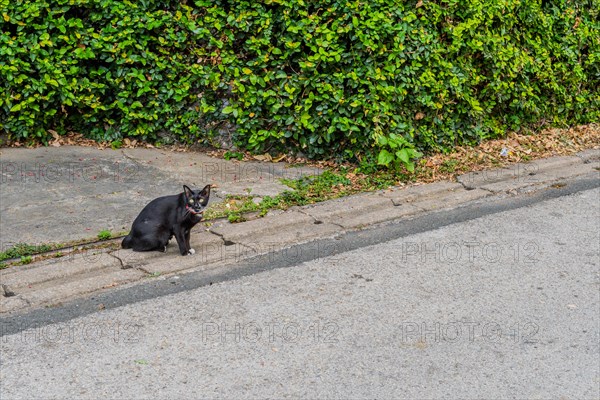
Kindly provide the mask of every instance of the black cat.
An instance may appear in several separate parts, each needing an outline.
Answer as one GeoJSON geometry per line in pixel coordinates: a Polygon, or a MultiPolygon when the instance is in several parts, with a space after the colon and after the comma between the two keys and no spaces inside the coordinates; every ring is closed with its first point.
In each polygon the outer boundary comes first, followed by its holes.
{"type": "Polygon", "coordinates": [[[184,185],[184,192],[177,195],[166,196],[157,198],[147,204],[134,221],[130,233],[122,240],[122,247],[126,249],[131,248],[135,251],[150,251],[155,250],[166,252],[167,243],[174,235],[177,241],[181,255],[195,254],[195,250],[190,247],[190,230],[201,220],[204,210],[208,203],[210,194],[210,185],[206,185],[201,191],[194,191],[184,185]]]}

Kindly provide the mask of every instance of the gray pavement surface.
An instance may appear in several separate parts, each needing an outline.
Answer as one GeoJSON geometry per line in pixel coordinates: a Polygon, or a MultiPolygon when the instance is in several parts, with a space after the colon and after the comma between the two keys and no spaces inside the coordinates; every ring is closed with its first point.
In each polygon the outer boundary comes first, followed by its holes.
{"type": "Polygon", "coordinates": [[[288,188],[280,183],[281,178],[295,179],[301,176],[319,174],[320,170],[307,167],[291,167],[283,163],[243,162],[213,158],[199,152],[175,152],[167,150],[139,148],[114,150],[75,146],[62,146],[31,149],[17,148],[0,148],[0,231],[1,251],[17,243],[37,244],[95,238],[100,231],[108,229],[115,233],[129,230],[134,218],[149,201],[160,196],[181,193],[183,184],[201,189],[206,183],[215,185],[211,198],[212,202],[222,201],[226,194],[250,194],[256,196],[275,195],[288,188]]]}
{"type": "MultiPolygon", "coordinates": [[[[459,398],[596,399],[600,397],[600,189],[596,188],[452,224],[456,213],[451,210],[438,213],[449,221],[400,238],[279,269],[255,270],[253,274],[127,305],[54,324],[44,324],[1,338],[0,398],[323,398],[459,398]]],[[[392,232],[408,221],[395,221],[388,229],[392,232]]],[[[176,285],[186,277],[173,276],[167,282],[176,285]]],[[[358,235],[366,243],[370,242],[368,230],[358,235]]]]}

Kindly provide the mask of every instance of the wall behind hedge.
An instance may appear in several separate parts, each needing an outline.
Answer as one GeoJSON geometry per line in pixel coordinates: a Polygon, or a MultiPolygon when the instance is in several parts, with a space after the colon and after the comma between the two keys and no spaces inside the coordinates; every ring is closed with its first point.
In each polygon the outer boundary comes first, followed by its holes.
{"type": "Polygon", "coordinates": [[[0,124],[14,138],[49,139],[51,129],[61,134],[73,130],[102,141],[131,136],[151,141],[169,134],[184,142],[208,139],[223,121],[236,124],[235,143],[254,151],[295,149],[313,157],[370,158],[385,164],[408,161],[420,150],[447,150],[457,144],[471,144],[522,127],[584,123],[600,120],[600,0],[577,1],[503,0],[458,1],[338,0],[188,1],[38,0],[12,1],[2,9],[0,44],[0,124]]]}

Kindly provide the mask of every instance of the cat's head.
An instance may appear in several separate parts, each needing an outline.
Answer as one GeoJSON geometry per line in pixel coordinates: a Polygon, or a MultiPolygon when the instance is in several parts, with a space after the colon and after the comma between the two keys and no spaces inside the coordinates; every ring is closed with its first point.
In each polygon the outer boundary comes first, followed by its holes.
{"type": "Polygon", "coordinates": [[[184,200],[186,204],[186,209],[190,212],[194,214],[202,214],[208,204],[210,193],[211,186],[207,185],[201,190],[191,190],[188,186],[184,185],[184,200]]]}

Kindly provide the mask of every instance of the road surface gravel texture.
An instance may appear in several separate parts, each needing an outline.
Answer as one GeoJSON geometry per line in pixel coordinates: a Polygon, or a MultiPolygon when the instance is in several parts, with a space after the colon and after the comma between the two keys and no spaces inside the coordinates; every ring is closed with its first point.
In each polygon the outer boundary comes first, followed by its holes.
{"type": "Polygon", "coordinates": [[[0,399],[66,398],[90,399],[219,398],[335,398],[476,399],[523,398],[599,399],[600,395],[600,285],[600,189],[596,188],[537,203],[284,268],[269,270],[76,318],[56,324],[44,325],[1,337],[0,399]]]}

